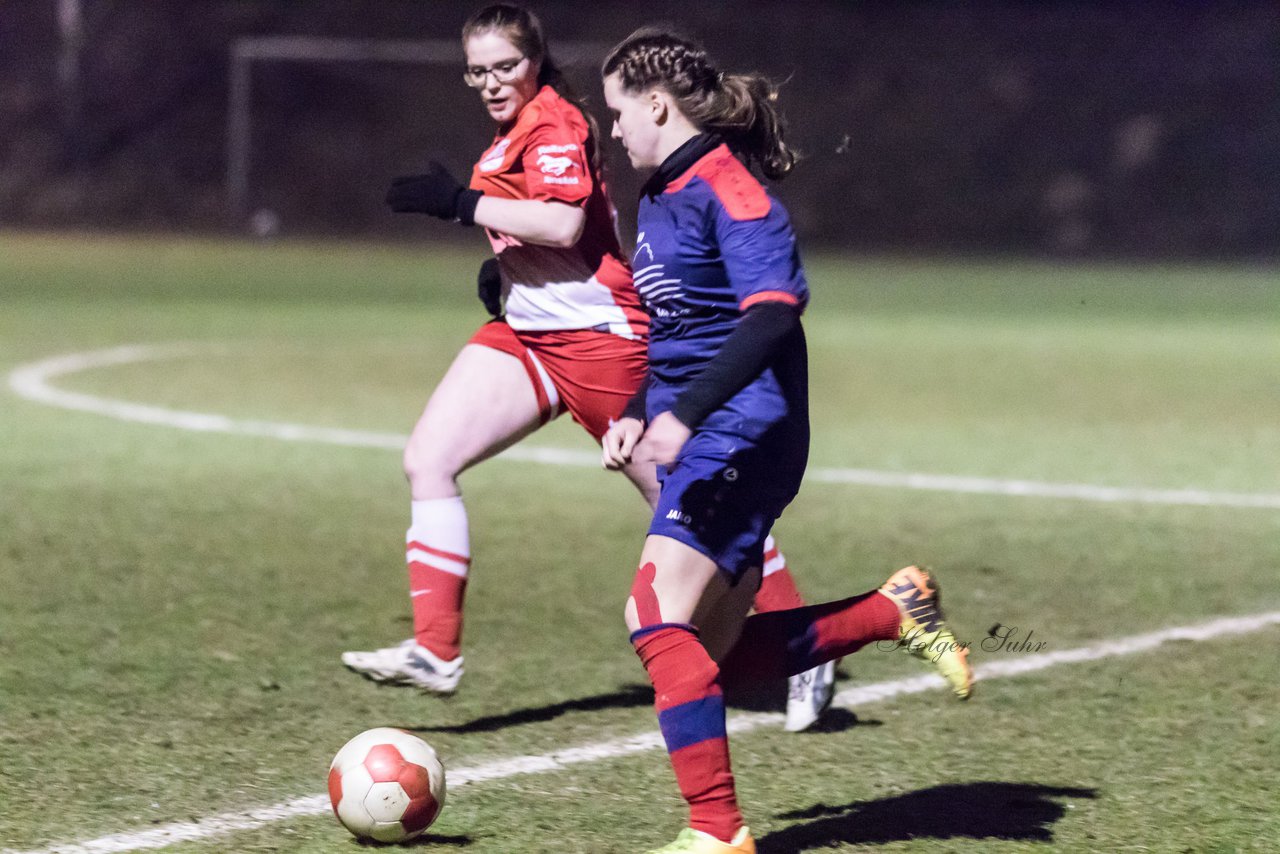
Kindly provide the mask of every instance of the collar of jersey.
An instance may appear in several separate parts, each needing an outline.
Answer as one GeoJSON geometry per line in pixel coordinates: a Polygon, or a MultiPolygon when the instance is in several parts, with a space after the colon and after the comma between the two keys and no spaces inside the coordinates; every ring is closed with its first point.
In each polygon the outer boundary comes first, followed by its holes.
{"type": "Polygon", "coordinates": [[[723,144],[723,139],[716,133],[703,133],[689,139],[667,157],[646,182],[641,192],[644,196],[655,197],[664,192],[669,185],[681,177],[701,159],[723,144]]]}
{"type": "Polygon", "coordinates": [[[499,127],[495,134],[495,140],[512,136],[518,128],[532,125],[546,104],[560,96],[550,84],[544,84],[530,101],[506,124],[499,127]],[[529,109],[537,104],[536,109],[529,109]]]}

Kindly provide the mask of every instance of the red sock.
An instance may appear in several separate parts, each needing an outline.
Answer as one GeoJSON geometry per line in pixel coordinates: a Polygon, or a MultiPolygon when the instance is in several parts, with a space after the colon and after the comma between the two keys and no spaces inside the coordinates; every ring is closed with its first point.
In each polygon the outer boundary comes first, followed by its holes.
{"type": "Polygon", "coordinates": [[[467,579],[460,576],[411,559],[408,565],[414,620],[414,633],[417,643],[447,662],[460,654],[460,642],[463,618],[463,603],[467,579]]]}
{"type": "Polygon", "coordinates": [[[789,676],[852,653],[868,643],[880,640],[897,640],[901,618],[897,605],[883,594],[871,592],[839,601],[754,615],[747,620],[738,641],[720,664],[721,684],[727,686],[744,684],[789,676]]]}
{"type": "Polygon", "coordinates": [[[756,614],[802,607],[805,603],[788,568],[785,556],[777,546],[771,534],[765,539],[761,584],[755,595],[753,605],[756,614]]]}
{"type": "Polygon", "coordinates": [[[726,732],[724,704],[716,666],[689,626],[661,624],[635,633],[632,640],[654,686],[659,723],[680,790],[690,807],[690,827],[728,842],[744,823],[737,803],[726,732]]]}

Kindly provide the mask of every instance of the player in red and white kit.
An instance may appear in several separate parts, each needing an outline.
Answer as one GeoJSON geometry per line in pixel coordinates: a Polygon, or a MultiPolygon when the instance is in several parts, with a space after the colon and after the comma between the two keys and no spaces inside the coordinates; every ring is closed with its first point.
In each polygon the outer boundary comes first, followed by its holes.
{"type": "MultiPolygon", "coordinates": [[[[483,325],[463,348],[432,395],[407,444],[404,461],[413,499],[406,547],[415,636],[392,648],[343,654],[346,666],[378,681],[417,686],[440,694],[455,691],[464,668],[460,645],[464,593],[471,560],[468,519],[456,478],[462,471],[519,441],[565,411],[599,441],[642,383],[646,374],[648,322],[615,230],[614,213],[597,164],[597,133],[584,111],[557,88],[561,76],[548,55],[538,19],[523,8],[500,3],[475,13],[462,28],[467,83],[477,90],[498,128],[493,142],[474,165],[469,187],[464,187],[436,162],[423,174],[396,179],[386,197],[394,211],[422,213],[484,227],[497,257],[481,269],[481,294],[495,319],[483,325]]],[[[829,664],[791,679],[787,728],[802,729],[814,721],[831,698],[832,668],[829,664]]],[[[783,558],[772,541],[766,543],[768,574],[755,605],[761,612],[793,607],[801,602],[783,558]]],[[[623,469],[652,507],[659,494],[654,465],[636,463],[623,469]]]]}

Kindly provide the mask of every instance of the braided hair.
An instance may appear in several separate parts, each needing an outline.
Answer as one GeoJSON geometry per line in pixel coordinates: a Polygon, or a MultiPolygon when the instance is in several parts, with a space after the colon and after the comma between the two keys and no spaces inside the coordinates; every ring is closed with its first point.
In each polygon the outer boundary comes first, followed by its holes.
{"type": "Polygon", "coordinates": [[[728,74],[717,69],[702,46],[691,40],[664,29],[647,27],[634,32],[612,50],[603,64],[602,76],[617,74],[622,90],[634,94],[660,88],[672,97],[683,114],[701,130],[717,133],[748,163],[756,162],[765,176],[776,180],[785,177],[795,165],[796,153],[785,142],[783,121],[777,106],[777,86],[758,72],[728,74]]]}
{"type": "Polygon", "coordinates": [[[506,39],[518,50],[531,61],[539,64],[538,87],[551,86],[560,96],[574,105],[582,115],[589,128],[588,155],[594,167],[599,167],[597,141],[599,137],[598,124],[585,105],[585,101],[574,92],[557,63],[551,57],[541,21],[531,10],[513,3],[496,3],[484,7],[472,14],[464,23],[461,33],[463,43],[482,33],[494,32],[506,39]]]}

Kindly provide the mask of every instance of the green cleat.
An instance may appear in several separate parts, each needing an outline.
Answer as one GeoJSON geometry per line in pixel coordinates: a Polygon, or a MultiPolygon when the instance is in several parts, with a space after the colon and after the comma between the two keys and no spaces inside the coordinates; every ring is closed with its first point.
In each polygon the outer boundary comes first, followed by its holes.
{"type": "Polygon", "coordinates": [[[647,854],[755,854],[756,846],[748,828],[744,826],[738,831],[730,842],[724,842],[707,833],[687,827],[683,829],[672,843],[651,851],[647,854]]]}
{"type": "Polygon", "coordinates": [[[910,566],[895,572],[878,591],[895,601],[902,613],[899,634],[899,646],[914,656],[934,664],[960,700],[969,699],[973,686],[973,671],[968,662],[969,645],[960,643],[946,623],[940,606],[940,588],[927,569],[910,566]]]}

